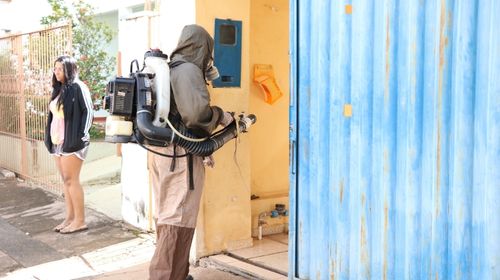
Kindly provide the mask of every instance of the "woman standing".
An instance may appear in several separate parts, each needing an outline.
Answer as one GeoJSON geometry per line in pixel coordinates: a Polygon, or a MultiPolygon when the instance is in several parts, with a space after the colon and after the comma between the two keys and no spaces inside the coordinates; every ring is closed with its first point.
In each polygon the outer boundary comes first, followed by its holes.
{"type": "Polygon", "coordinates": [[[68,234],[82,231],[88,229],[85,220],[83,191],[79,178],[82,165],[87,154],[89,143],[89,132],[92,122],[92,103],[90,93],[86,85],[78,79],[78,73],[75,59],[69,56],[61,56],[54,63],[52,82],[53,89],[49,109],[48,119],[45,134],[45,144],[49,152],[53,155],[64,184],[64,193],[66,213],[64,221],[55,227],[54,231],[64,234],[68,234]]]}

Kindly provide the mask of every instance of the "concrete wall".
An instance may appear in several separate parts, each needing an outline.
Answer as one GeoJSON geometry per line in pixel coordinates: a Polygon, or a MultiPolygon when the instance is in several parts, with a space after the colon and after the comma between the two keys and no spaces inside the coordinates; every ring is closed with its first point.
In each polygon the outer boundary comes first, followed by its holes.
{"type": "MultiPolygon", "coordinates": [[[[10,29],[12,33],[21,32],[29,32],[44,28],[40,23],[41,18],[52,13],[50,6],[47,1],[19,0],[8,2],[0,2],[0,29],[10,29]],[[22,20],[18,20],[19,14],[22,14],[22,20]]],[[[98,20],[100,20],[100,14],[116,11],[120,7],[128,7],[130,6],[144,4],[144,0],[109,0],[105,1],[97,0],[87,0],[85,1],[94,7],[98,20]]],[[[65,0],[66,5],[71,8],[73,7],[72,0],[65,0]]]]}
{"type": "Polygon", "coordinates": [[[50,13],[51,11],[50,7],[46,1],[18,0],[14,1],[8,2],[0,2],[0,29],[6,29],[10,30],[12,34],[17,33],[31,32],[32,31],[42,29],[40,22],[41,17],[50,13]]]}
{"type": "MultiPolygon", "coordinates": [[[[159,13],[133,13],[132,9],[120,9],[120,28],[119,47],[122,59],[122,74],[126,76],[129,72],[130,63],[131,59],[139,59],[141,66],[144,53],[148,48],[159,48],[169,55],[176,45],[183,26],[194,23],[195,17],[194,0],[184,1],[165,1],[160,4],[159,13]],[[148,24],[148,15],[152,16],[148,24]]],[[[122,146],[122,171],[121,175],[123,199],[122,204],[122,213],[124,220],[133,225],[143,229],[153,230],[152,215],[154,208],[152,197],[152,190],[150,185],[147,164],[147,151],[134,144],[127,144],[122,146]]]]}
{"type": "Polygon", "coordinates": [[[155,34],[160,38],[160,47],[164,53],[168,54],[169,56],[176,46],[183,27],[188,24],[195,24],[195,0],[173,1],[169,0],[167,1],[162,1],[160,5],[160,26],[158,29],[159,34],[155,34]]]}
{"type": "MultiPolygon", "coordinates": [[[[119,33],[118,26],[119,21],[118,14],[118,10],[114,10],[106,13],[98,14],[95,16],[96,21],[102,22],[110,27],[113,33],[113,37],[111,41],[107,44],[103,46],[105,51],[112,57],[116,58],[118,54],[118,31],[119,33]]],[[[116,75],[116,67],[111,74],[112,76],[116,75]]]]}
{"type": "Polygon", "coordinates": [[[237,143],[235,160],[235,142],[229,143],[215,154],[216,169],[207,169],[207,177],[202,205],[200,212],[196,238],[196,253],[197,257],[225,250],[251,246],[252,216],[259,212],[272,210],[274,203],[288,201],[288,107],[289,103],[288,90],[288,16],[289,12],[287,0],[251,0],[244,1],[196,0],[196,23],[202,25],[213,35],[215,18],[242,20],[242,59],[241,88],[210,88],[212,103],[220,106],[227,111],[256,113],[258,120],[257,125],[253,127],[250,133],[242,136],[237,143]],[[265,103],[261,90],[253,81],[254,64],[271,64],[274,68],[276,80],[285,95],[272,105],[265,103]],[[249,201],[253,193],[263,198],[258,201],[249,201]]]}
{"type": "Polygon", "coordinates": [[[257,115],[258,122],[249,135],[251,144],[251,192],[261,198],[252,202],[252,216],[256,217],[260,212],[274,210],[274,205],[287,200],[289,186],[288,167],[288,145],[289,115],[288,111],[289,105],[289,67],[288,57],[289,5],[288,0],[251,0],[251,25],[250,48],[250,111],[257,115]],[[269,64],[273,66],[276,81],[284,95],[271,105],[264,101],[264,95],[260,88],[253,80],[253,69],[255,64],[269,64]]]}
{"type": "MultiPolygon", "coordinates": [[[[214,154],[216,164],[214,169],[207,169],[205,189],[198,222],[196,249],[198,256],[212,253],[227,249],[247,247],[252,245],[251,232],[251,222],[250,199],[251,192],[250,181],[250,139],[248,134],[242,136],[237,143],[236,150],[234,141],[227,144],[214,154]]],[[[250,83],[249,78],[250,6],[250,0],[229,1],[223,0],[196,0],[196,22],[206,28],[210,34],[214,35],[214,18],[242,20],[242,63],[241,88],[222,88],[210,89],[212,103],[221,106],[225,111],[249,112],[249,105],[250,83]]]]}

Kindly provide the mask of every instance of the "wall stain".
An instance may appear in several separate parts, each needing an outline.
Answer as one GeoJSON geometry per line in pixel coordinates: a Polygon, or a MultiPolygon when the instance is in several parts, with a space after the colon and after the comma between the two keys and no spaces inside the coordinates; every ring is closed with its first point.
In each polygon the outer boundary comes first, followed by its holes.
{"type": "Polygon", "coordinates": [[[340,182],[339,188],[340,190],[340,204],[342,204],[343,200],[344,187],[344,183],[343,178],[340,182]]]}
{"type": "Polygon", "coordinates": [[[384,249],[383,268],[383,279],[386,280],[387,278],[387,265],[388,259],[387,261],[388,251],[388,204],[386,199],[384,202],[384,230],[383,235],[384,233],[383,243],[384,249]]]}
{"type": "Polygon", "coordinates": [[[388,13],[386,20],[386,46],[385,53],[386,57],[385,58],[386,62],[385,69],[385,79],[384,98],[386,103],[388,102],[389,96],[389,91],[390,71],[390,16],[388,13]]]}
{"type": "Polygon", "coordinates": [[[440,21],[440,28],[439,51],[439,60],[438,83],[438,97],[437,120],[438,124],[437,131],[437,144],[436,173],[436,185],[435,208],[435,212],[436,218],[440,213],[440,190],[441,156],[441,146],[442,116],[442,106],[443,82],[445,59],[445,50],[448,43],[448,39],[445,35],[446,23],[446,11],[445,0],[441,0],[440,21]]]}
{"type": "Polygon", "coordinates": [[[334,280],[335,278],[335,261],[334,259],[330,259],[330,280],[334,280]]]}
{"type": "Polygon", "coordinates": [[[366,217],[365,219],[364,215],[361,219],[360,239],[361,257],[361,262],[364,267],[365,277],[367,279],[371,279],[370,274],[371,274],[370,270],[369,253],[367,243],[366,217]]]}
{"type": "Polygon", "coordinates": [[[389,157],[389,153],[387,149],[384,149],[383,160],[384,160],[383,165],[384,174],[389,175],[390,170],[389,157]]]}

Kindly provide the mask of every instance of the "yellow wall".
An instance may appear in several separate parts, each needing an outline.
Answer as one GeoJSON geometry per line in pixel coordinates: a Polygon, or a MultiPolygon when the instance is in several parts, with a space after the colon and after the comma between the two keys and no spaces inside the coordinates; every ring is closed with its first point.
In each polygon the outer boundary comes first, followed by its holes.
{"type": "MultiPolygon", "coordinates": [[[[250,138],[247,134],[242,136],[238,142],[235,161],[234,157],[235,149],[235,141],[230,142],[214,154],[215,160],[215,169],[207,169],[207,176],[202,204],[199,216],[196,239],[196,256],[200,257],[225,250],[252,246],[251,232],[250,187],[250,138]]],[[[242,73],[241,88],[222,88],[210,89],[212,103],[222,107],[225,111],[249,112],[249,55],[249,31],[250,0],[229,1],[225,0],[196,0],[196,20],[197,24],[204,26],[213,37],[214,33],[214,18],[242,20],[242,73]]]]}
{"type": "Polygon", "coordinates": [[[251,128],[250,133],[242,135],[238,141],[235,160],[235,141],[231,142],[215,153],[216,169],[207,169],[207,178],[198,223],[194,251],[196,258],[226,250],[252,246],[251,232],[253,212],[258,212],[275,203],[288,194],[288,106],[289,102],[288,71],[288,0],[196,0],[196,23],[205,27],[213,37],[215,18],[242,20],[242,57],[241,88],[210,88],[212,103],[218,105],[227,111],[250,112],[257,115],[257,124],[251,128]],[[273,64],[276,80],[285,95],[273,105],[266,104],[259,88],[253,82],[253,72],[254,64],[273,64]],[[250,202],[251,193],[268,199],[250,202]]]}
{"type": "Polygon", "coordinates": [[[252,130],[250,134],[251,148],[251,174],[252,194],[258,195],[263,201],[253,201],[252,206],[252,215],[258,215],[259,212],[272,210],[277,202],[288,195],[289,185],[288,169],[289,165],[288,149],[289,129],[289,63],[288,59],[289,43],[289,0],[251,0],[250,70],[251,68],[250,79],[253,80],[253,69],[255,64],[271,64],[274,70],[276,81],[284,95],[271,105],[264,102],[264,96],[260,89],[255,83],[251,83],[250,90],[250,111],[257,115],[258,123],[252,130]]]}

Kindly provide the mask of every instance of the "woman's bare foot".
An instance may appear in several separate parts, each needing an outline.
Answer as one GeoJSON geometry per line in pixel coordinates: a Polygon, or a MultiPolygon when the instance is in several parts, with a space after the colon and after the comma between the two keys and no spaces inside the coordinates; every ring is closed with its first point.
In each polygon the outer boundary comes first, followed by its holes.
{"type": "Polygon", "coordinates": [[[64,221],[52,229],[54,230],[52,231],[59,232],[63,229],[68,226],[73,222],[69,220],[64,220],[64,221]]]}
{"type": "Polygon", "coordinates": [[[87,230],[88,228],[86,224],[82,223],[77,224],[75,223],[71,223],[71,224],[65,227],[59,231],[59,233],[64,234],[68,234],[75,233],[87,230]]]}

